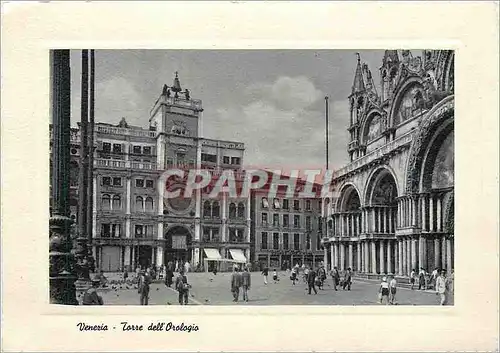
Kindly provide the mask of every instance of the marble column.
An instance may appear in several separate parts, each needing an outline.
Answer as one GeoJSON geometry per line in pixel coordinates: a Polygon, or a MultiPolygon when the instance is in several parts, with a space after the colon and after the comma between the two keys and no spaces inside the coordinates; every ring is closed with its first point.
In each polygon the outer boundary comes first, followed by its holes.
{"type": "Polygon", "coordinates": [[[403,261],[403,275],[407,275],[409,266],[408,265],[409,260],[408,257],[408,243],[407,239],[403,239],[402,241],[403,261]]]}
{"type": "Polygon", "coordinates": [[[339,260],[339,243],[335,243],[334,247],[335,253],[335,265],[338,269],[340,261],[339,260]]]}
{"type": "Polygon", "coordinates": [[[360,272],[362,268],[362,263],[361,265],[362,259],[362,253],[361,248],[361,244],[358,240],[357,245],[357,255],[356,260],[357,258],[357,263],[356,272],[360,272]]]}
{"type": "Polygon", "coordinates": [[[385,259],[384,252],[385,242],[384,240],[380,240],[379,243],[379,269],[381,274],[384,274],[385,272],[385,259]]]}
{"type": "Polygon", "coordinates": [[[334,250],[334,246],[333,242],[331,243],[330,244],[330,255],[331,265],[331,269],[336,266],[335,263],[334,250]]]}
{"type": "Polygon", "coordinates": [[[398,273],[399,275],[403,275],[404,272],[403,267],[404,261],[403,254],[404,256],[403,246],[403,242],[400,238],[400,240],[398,240],[398,273]]]}
{"type": "Polygon", "coordinates": [[[369,259],[369,243],[370,242],[366,241],[364,243],[364,263],[363,268],[364,266],[364,272],[366,273],[370,272],[369,259]]]}
{"type": "Polygon", "coordinates": [[[433,203],[434,205],[433,195],[430,195],[429,210],[429,231],[431,231],[431,232],[435,230],[434,225],[434,220],[433,203]]]}
{"type": "Polygon", "coordinates": [[[358,236],[363,232],[362,227],[362,213],[359,213],[357,217],[358,217],[358,236]]]}
{"type": "Polygon", "coordinates": [[[342,270],[342,272],[345,268],[345,245],[344,243],[340,243],[340,270],[342,270]]]}
{"type": "Polygon", "coordinates": [[[411,241],[411,250],[412,254],[411,255],[412,261],[411,263],[412,269],[418,270],[417,261],[417,240],[416,238],[412,238],[411,241]]]}
{"type": "Polygon", "coordinates": [[[371,241],[371,247],[372,267],[372,273],[376,273],[377,267],[377,262],[376,249],[376,245],[375,241],[371,241]]]}
{"type": "Polygon", "coordinates": [[[416,219],[418,208],[417,204],[418,205],[416,197],[415,196],[412,200],[412,206],[413,204],[412,210],[413,208],[412,217],[412,226],[415,227],[417,223],[416,219]]]}
{"type": "Polygon", "coordinates": [[[426,216],[425,212],[426,206],[425,208],[426,201],[426,197],[425,195],[421,195],[421,225],[422,231],[426,231],[426,216]]]}
{"type": "Polygon", "coordinates": [[[452,256],[452,250],[453,252],[452,246],[452,242],[451,238],[447,238],[446,241],[447,255],[446,253],[447,258],[446,267],[448,275],[450,274],[452,269],[453,269],[452,256]]]}
{"type": "Polygon", "coordinates": [[[401,203],[399,199],[397,202],[397,213],[396,222],[397,228],[401,228],[401,203]]]}
{"type": "Polygon", "coordinates": [[[437,227],[437,231],[442,231],[442,220],[441,203],[441,199],[439,194],[436,201],[436,213],[437,227]]]}
{"type": "Polygon", "coordinates": [[[351,242],[349,242],[348,247],[349,255],[348,253],[349,258],[348,262],[349,266],[347,266],[351,268],[351,270],[352,270],[354,266],[353,259],[353,243],[351,242]]]}
{"type": "Polygon", "coordinates": [[[435,268],[439,268],[441,267],[440,260],[440,241],[438,237],[435,237],[434,240],[434,264],[435,268]]]}
{"type": "Polygon", "coordinates": [[[392,265],[392,256],[393,252],[392,243],[393,242],[392,240],[388,240],[387,243],[387,272],[390,273],[394,273],[392,265]]]}
{"type": "Polygon", "coordinates": [[[444,268],[446,267],[447,251],[446,237],[444,235],[441,240],[441,262],[442,268],[444,268]]]}
{"type": "Polygon", "coordinates": [[[371,232],[374,233],[376,232],[376,209],[374,208],[371,209],[372,215],[372,219],[371,232]]]}
{"type": "Polygon", "coordinates": [[[419,268],[422,267],[425,269],[427,269],[426,258],[426,239],[421,235],[420,234],[419,240],[418,259],[418,266],[419,268]]]}

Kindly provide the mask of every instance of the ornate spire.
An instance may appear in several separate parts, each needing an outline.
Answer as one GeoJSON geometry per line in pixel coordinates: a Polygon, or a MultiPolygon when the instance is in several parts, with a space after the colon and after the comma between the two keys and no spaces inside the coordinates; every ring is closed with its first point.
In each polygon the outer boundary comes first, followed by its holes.
{"type": "Polygon", "coordinates": [[[173,93],[174,91],[177,95],[177,93],[182,91],[182,90],[178,76],[178,72],[176,70],[175,74],[175,77],[172,89],[173,93]]]}
{"type": "Polygon", "coordinates": [[[353,93],[365,91],[365,87],[363,78],[362,69],[360,58],[360,54],[356,52],[357,58],[357,64],[352,91],[353,93]]]}
{"type": "Polygon", "coordinates": [[[383,65],[385,65],[388,63],[395,63],[399,62],[399,58],[397,50],[385,50],[383,61],[383,65]]]}

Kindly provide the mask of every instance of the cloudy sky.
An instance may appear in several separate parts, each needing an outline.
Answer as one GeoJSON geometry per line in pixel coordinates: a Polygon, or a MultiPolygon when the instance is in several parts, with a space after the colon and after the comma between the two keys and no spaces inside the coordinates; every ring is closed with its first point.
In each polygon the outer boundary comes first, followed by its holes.
{"type": "MultiPolygon", "coordinates": [[[[350,93],[356,65],[356,50],[177,50],[96,50],[96,90],[95,115],[96,121],[116,124],[124,116],[130,124],[148,127],[149,111],[161,92],[163,84],[172,85],[174,72],[178,71],[182,87],[190,89],[192,98],[203,100],[204,115],[203,136],[209,138],[243,141],[246,146],[244,161],[247,165],[294,167],[322,167],[325,162],[325,96],[330,96],[330,168],[339,168],[347,162],[348,123],[349,119],[347,98],[350,93]]],[[[80,112],[80,93],[81,51],[72,51],[72,123],[77,124],[80,112]]],[[[379,69],[383,55],[383,50],[360,51],[362,61],[369,65],[378,86],[379,80],[379,69]]]]}

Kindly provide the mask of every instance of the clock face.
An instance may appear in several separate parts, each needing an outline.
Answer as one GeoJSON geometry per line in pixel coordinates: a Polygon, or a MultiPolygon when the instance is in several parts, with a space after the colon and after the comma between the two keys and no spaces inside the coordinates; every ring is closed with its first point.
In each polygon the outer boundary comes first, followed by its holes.
{"type": "Polygon", "coordinates": [[[182,185],[176,185],[178,186],[173,186],[170,190],[170,192],[173,192],[180,191],[180,195],[177,197],[173,198],[169,198],[168,201],[169,206],[175,211],[182,212],[187,210],[190,206],[192,202],[192,198],[185,198],[184,195],[184,186],[182,185]]]}

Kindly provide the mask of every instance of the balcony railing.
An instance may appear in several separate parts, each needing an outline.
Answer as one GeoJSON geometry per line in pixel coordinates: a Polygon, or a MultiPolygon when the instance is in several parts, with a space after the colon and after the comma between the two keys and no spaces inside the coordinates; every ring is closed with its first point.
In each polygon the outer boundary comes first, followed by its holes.
{"type": "Polygon", "coordinates": [[[412,139],[412,134],[411,132],[404,135],[371,152],[362,157],[357,159],[351,163],[333,173],[333,177],[336,178],[351,172],[383,156],[397,148],[405,145],[411,143],[412,139]]]}
{"type": "Polygon", "coordinates": [[[98,126],[100,125],[96,126],[96,132],[104,134],[123,135],[143,137],[146,137],[155,138],[157,133],[154,131],[150,131],[139,129],[131,129],[115,127],[107,126],[98,126]]]}
{"type": "Polygon", "coordinates": [[[156,170],[157,168],[156,163],[139,162],[133,161],[116,160],[110,159],[94,159],[94,167],[113,168],[133,169],[152,170],[156,170]]]}

